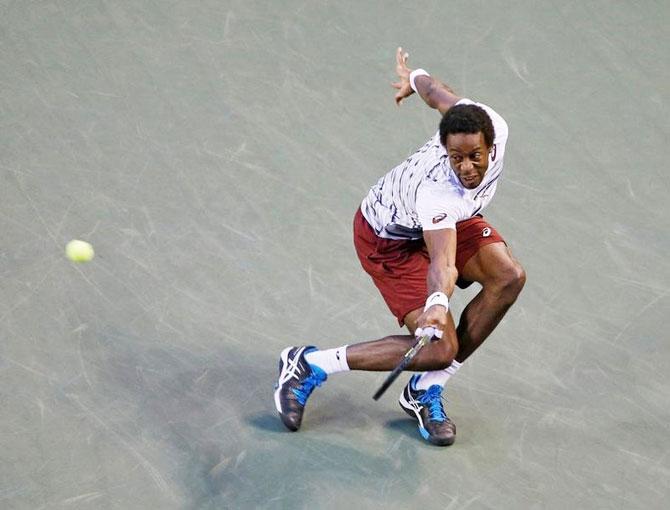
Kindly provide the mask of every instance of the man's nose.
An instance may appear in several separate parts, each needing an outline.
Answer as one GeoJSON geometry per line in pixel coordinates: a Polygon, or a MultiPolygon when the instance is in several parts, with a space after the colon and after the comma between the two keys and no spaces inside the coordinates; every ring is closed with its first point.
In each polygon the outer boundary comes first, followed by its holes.
{"type": "Polygon", "coordinates": [[[467,158],[465,158],[461,163],[461,171],[468,171],[472,169],[473,168],[473,164],[471,160],[467,158]]]}

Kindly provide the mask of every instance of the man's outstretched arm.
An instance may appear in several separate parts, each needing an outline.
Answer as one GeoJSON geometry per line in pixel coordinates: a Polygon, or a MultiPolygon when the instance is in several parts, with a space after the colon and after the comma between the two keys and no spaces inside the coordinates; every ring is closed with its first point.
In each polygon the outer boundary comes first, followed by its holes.
{"type": "MultiPolygon", "coordinates": [[[[430,107],[436,109],[443,114],[461,99],[451,88],[430,76],[424,75],[415,76],[414,84],[418,93],[426,104],[430,107]]],[[[410,76],[412,71],[407,65],[408,53],[401,48],[398,48],[396,56],[396,72],[400,80],[391,85],[398,90],[395,96],[396,103],[400,105],[403,99],[415,93],[410,84],[410,76]]]]}

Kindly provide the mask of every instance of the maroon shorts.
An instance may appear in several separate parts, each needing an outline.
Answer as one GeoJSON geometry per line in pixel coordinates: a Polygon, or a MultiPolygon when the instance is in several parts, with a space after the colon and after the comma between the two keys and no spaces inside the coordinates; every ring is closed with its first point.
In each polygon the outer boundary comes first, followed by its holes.
{"type": "MultiPolygon", "coordinates": [[[[427,295],[427,273],[430,261],[424,240],[391,240],[378,237],[358,208],[353,223],[355,249],[363,268],[372,278],[391,311],[398,320],[400,327],[404,325],[403,319],[407,313],[424,306],[427,295]]],[[[479,215],[456,224],[457,240],[456,267],[460,275],[466,263],[481,247],[494,242],[505,242],[499,233],[479,215]]],[[[464,289],[472,283],[459,277],[457,285],[464,289]]]]}

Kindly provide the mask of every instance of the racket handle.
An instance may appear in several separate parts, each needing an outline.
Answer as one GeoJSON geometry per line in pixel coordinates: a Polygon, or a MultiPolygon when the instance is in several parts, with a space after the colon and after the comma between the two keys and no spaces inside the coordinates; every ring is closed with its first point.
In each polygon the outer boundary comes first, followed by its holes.
{"type": "Polygon", "coordinates": [[[417,339],[416,343],[407,351],[400,362],[387,377],[375,394],[373,396],[374,401],[378,400],[398,377],[407,367],[425,345],[429,343],[432,337],[432,333],[431,335],[425,335],[417,339]]]}

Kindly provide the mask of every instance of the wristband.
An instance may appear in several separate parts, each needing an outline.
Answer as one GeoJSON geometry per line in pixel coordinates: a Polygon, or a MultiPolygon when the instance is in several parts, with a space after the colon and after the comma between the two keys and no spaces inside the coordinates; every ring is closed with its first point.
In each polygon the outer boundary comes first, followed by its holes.
{"type": "Polygon", "coordinates": [[[446,294],[439,292],[434,292],[427,298],[424,309],[424,312],[429,308],[434,305],[441,305],[445,307],[446,311],[450,310],[449,309],[449,300],[446,294]]]}
{"type": "Polygon", "coordinates": [[[409,79],[410,85],[413,91],[418,93],[417,89],[416,88],[415,81],[416,77],[421,76],[431,76],[423,69],[421,68],[413,70],[410,74],[409,79]]]}

